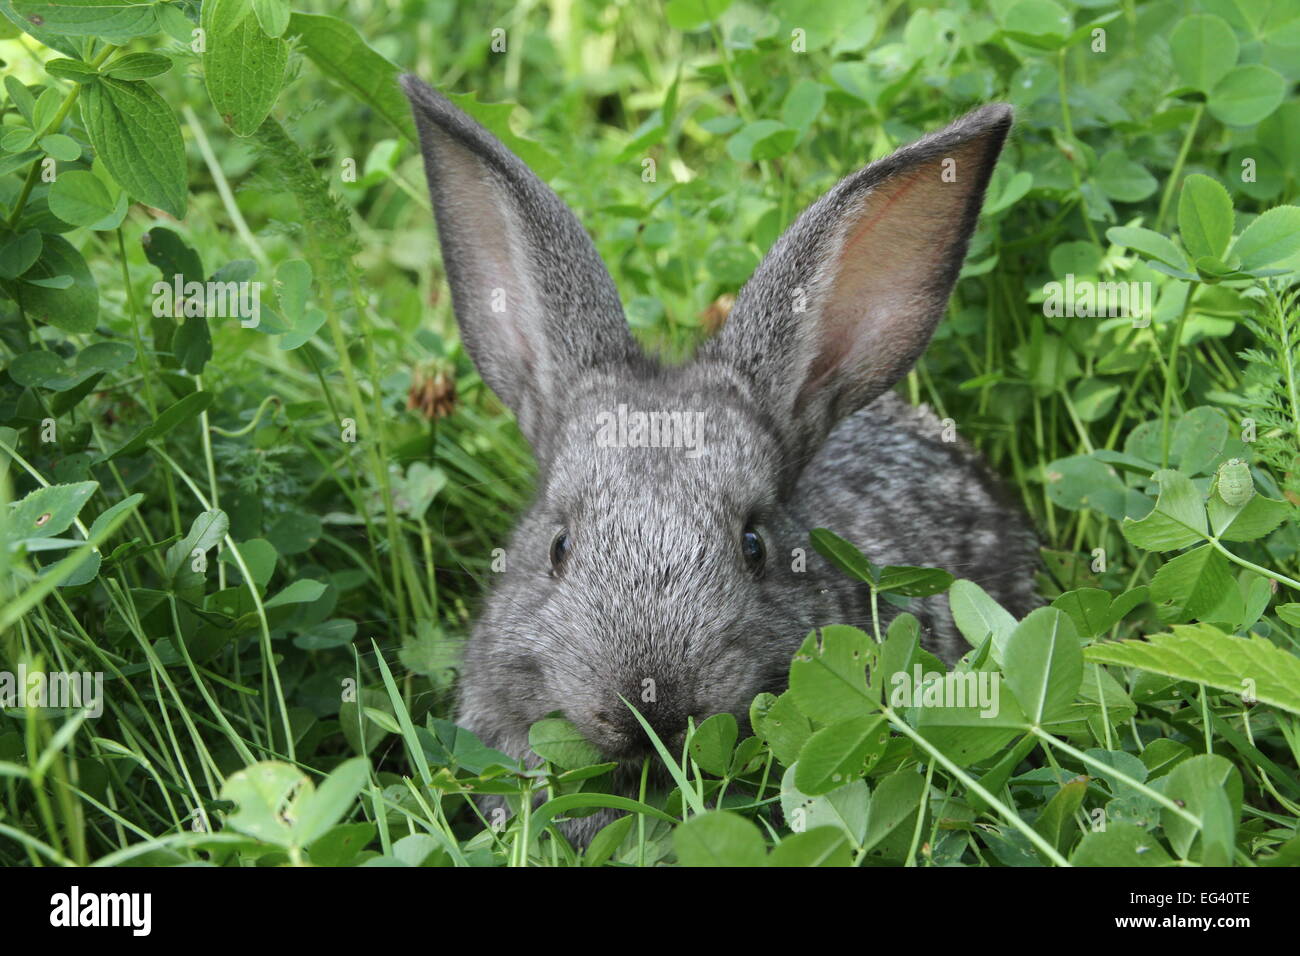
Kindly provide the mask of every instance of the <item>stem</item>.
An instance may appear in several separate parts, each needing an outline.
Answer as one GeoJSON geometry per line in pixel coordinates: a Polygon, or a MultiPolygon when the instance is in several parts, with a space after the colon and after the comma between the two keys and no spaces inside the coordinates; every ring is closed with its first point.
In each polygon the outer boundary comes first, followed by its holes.
{"type": "MultiPolygon", "coordinates": [[[[1074,140],[1071,116],[1068,103],[1066,72],[1066,47],[1058,52],[1057,63],[1059,98],[1061,105],[1063,131],[1070,140],[1074,140]]],[[[1080,201],[1079,208],[1085,228],[1094,244],[1098,246],[1102,245],[1089,216],[1086,202],[1080,201]]],[[[1076,192],[1081,195],[1082,181],[1073,154],[1068,158],[1076,192]]]]}
{"type": "Polygon", "coordinates": [[[1195,108],[1192,120],[1182,143],[1173,168],[1168,179],[1159,205],[1155,223],[1155,231],[1163,231],[1163,224],[1171,202],[1173,193],[1177,185],[1205,107],[1203,103],[1198,103],[1195,108]]]}
{"type": "Polygon", "coordinates": [[[966,786],[984,800],[986,804],[994,809],[1011,825],[1019,831],[1054,864],[1067,867],[1072,866],[1059,852],[1017,814],[954,763],[903,720],[891,708],[885,707],[882,711],[891,724],[966,786]]]}
{"type": "Polygon", "coordinates": [[[1287,586],[1292,589],[1300,592],[1300,582],[1252,562],[1237,555],[1222,545],[1217,538],[1209,538],[1210,543],[1227,558],[1242,567],[1255,572],[1287,586]]]}
{"type": "Polygon", "coordinates": [[[916,855],[919,845],[923,822],[928,804],[934,768],[934,762],[927,764],[926,780],[916,824],[905,865],[907,867],[916,866],[916,855]]]}
{"type": "Polygon", "coordinates": [[[1177,358],[1183,332],[1197,284],[1189,282],[1184,303],[1176,323],[1169,349],[1169,357],[1165,372],[1165,385],[1162,398],[1161,410],[1162,432],[1162,468],[1167,468],[1172,434],[1170,429],[1169,416],[1174,387],[1174,381],[1177,376],[1177,358]]]}

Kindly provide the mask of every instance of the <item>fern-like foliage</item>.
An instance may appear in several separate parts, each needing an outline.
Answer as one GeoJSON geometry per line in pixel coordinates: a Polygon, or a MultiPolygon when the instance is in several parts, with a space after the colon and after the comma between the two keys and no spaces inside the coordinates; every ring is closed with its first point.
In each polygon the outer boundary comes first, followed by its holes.
{"type": "Polygon", "coordinates": [[[1254,446],[1259,462],[1272,472],[1293,508],[1300,509],[1300,287],[1284,290],[1271,285],[1264,288],[1259,308],[1253,316],[1246,316],[1245,323],[1255,336],[1258,344],[1241,352],[1240,356],[1248,363],[1245,381],[1248,413],[1255,423],[1256,439],[1254,446]]]}

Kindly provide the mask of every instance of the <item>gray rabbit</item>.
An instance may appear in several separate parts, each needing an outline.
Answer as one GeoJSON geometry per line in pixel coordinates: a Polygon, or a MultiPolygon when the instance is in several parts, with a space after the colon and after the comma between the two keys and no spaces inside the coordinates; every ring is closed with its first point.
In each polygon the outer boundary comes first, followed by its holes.
{"type": "MultiPolygon", "coordinates": [[[[667,365],[642,352],[628,330],[615,286],[582,226],[558,197],[496,138],[434,90],[410,75],[402,79],[419,130],[449,284],[462,337],[485,382],[512,409],[540,464],[536,500],[517,526],[468,648],[458,720],[494,747],[527,759],[529,724],[559,710],[631,780],[650,743],[620,696],[636,705],[671,750],[679,750],[687,720],[730,711],[743,721],[756,693],[783,690],[792,655],[811,628],[835,622],[871,627],[869,595],[810,550],[809,529],[825,526],[851,541],[876,563],[938,566],[975,581],[1017,615],[1034,606],[1035,535],[967,445],[946,438],[935,415],[908,405],[889,391],[923,352],[946,306],[1012,116],[1006,105],[989,105],[843,179],[795,221],[743,287],[723,328],[685,365],[667,365]]],[[[914,602],[928,649],[950,662],[966,649],[942,596],[914,602]]],[[[583,840],[595,821],[574,831],[583,840]]]]}

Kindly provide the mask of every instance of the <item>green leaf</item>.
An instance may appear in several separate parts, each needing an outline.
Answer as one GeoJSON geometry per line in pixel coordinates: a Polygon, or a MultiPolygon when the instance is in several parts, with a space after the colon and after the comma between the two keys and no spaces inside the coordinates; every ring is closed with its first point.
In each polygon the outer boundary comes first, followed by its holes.
{"type": "Polygon", "coordinates": [[[886,776],[880,783],[872,797],[868,814],[867,831],[862,842],[862,849],[868,852],[901,828],[913,825],[913,820],[920,808],[921,797],[926,785],[925,775],[917,773],[913,767],[886,776]]]}
{"type": "Polygon", "coordinates": [[[779,157],[788,153],[799,139],[800,130],[769,119],[762,119],[747,124],[729,139],[727,145],[728,155],[738,162],[758,162],[779,157]]]}
{"type": "Polygon", "coordinates": [[[710,716],[699,725],[692,736],[689,748],[690,756],[700,768],[706,772],[721,777],[727,773],[738,735],[738,724],[734,714],[724,712],[710,716]]]}
{"type": "Polygon", "coordinates": [[[1274,611],[1281,620],[1294,627],[1300,626],[1300,603],[1287,603],[1275,605],[1274,611]]]}
{"type": "Polygon", "coordinates": [[[57,133],[41,137],[38,144],[42,150],[55,159],[64,162],[73,162],[80,158],[82,151],[81,145],[74,139],[66,135],[57,133]]]}
{"type": "Polygon", "coordinates": [[[1174,620],[1191,618],[1206,619],[1237,586],[1229,572],[1226,558],[1211,545],[1207,544],[1173,558],[1158,570],[1150,584],[1151,599],[1160,607],[1162,620],[1174,620]]]}
{"type": "Polygon", "coordinates": [[[2,539],[10,543],[36,538],[48,538],[61,534],[71,526],[82,508],[99,486],[95,480],[70,484],[53,485],[35,490],[19,501],[9,505],[2,539]]]}
{"type": "Polygon", "coordinates": [[[1048,802],[1034,822],[1033,828],[1058,851],[1065,851],[1068,847],[1077,831],[1074,815],[1081,805],[1087,790],[1087,778],[1077,778],[1062,785],[1055,795],[1048,802]]]}
{"type": "Polygon", "coordinates": [[[1023,0],[1006,8],[1002,17],[1003,29],[1007,36],[1038,49],[1053,50],[1063,45],[1073,29],[1071,18],[1065,9],[1051,0],[1023,0]]]}
{"type": "Polygon", "coordinates": [[[976,583],[963,579],[955,582],[949,590],[948,598],[954,622],[971,647],[977,647],[986,639],[991,637],[994,661],[1004,660],[1003,649],[1017,625],[1015,618],[993,599],[976,583]]]}
{"type": "Polygon", "coordinates": [[[1115,520],[1122,520],[1126,515],[1127,488],[1113,467],[1090,455],[1075,455],[1050,462],[1045,471],[1047,495],[1055,504],[1070,510],[1092,508],[1115,520]]]}
{"type": "Polygon", "coordinates": [[[33,125],[35,105],[35,98],[25,85],[14,74],[7,74],[4,78],[3,83],[6,91],[12,103],[29,125],[33,125]]]}
{"type": "Polygon", "coordinates": [[[791,834],[784,838],[774,849],[767,861],[768,867],[847,867],[852,865],[852,852],[845,833],[836,826],[822,826],[791,834]]]}
{"type": "Polygon", "coordinates": [[[1161,489],[1156,505],[1148,515],[1139,520],[1125,518],[1121,528],[1125,538],[1137,547],[1155,551],[1171,551],[1188,547],[1206,539],[1209,531],[1202,495],[1185,475],[1168,469],[1155,472],[1154,477],[1161,489]]]}
{"type": "MultiPolygon", "coordinates": [[[[295,12],[290,19],[287,35],[299,37],[302,51],[326,77],[345,88],[361,101],[374,109],[406,137],[409,142],[417,143],[418,139],[409,106],[398,85],[399,68],[367,45],[352,25],[336,17],[295,12]]],[[[546,174],[534,167],[540,176],[546,174]]]]}
{"type": "Polygon", "coordinates": [[[134,38],[148,36],[158,31],[159,27],[154,5],[131,0],[13,0],[13,9],[23,18],[42,27],[46,31],[66,36],[97,37],[118,45],[134,38]]]}
{"type": "Polygon", "coordinates": [[[178,219],[184,218],[187,202],[187,175],[184,145],[175,115],[158,93],[146,83],[103,77],[98,82],[82,88],[79,101],[84,125],[98,156],[109,173],[132,198],[161,209],[178,219]]]}
{"type": "Polygon", "coordinates": [[[785,126],[806,130],[815,122],[825,103],[826,91],[823,85],[811,79],[801,79],[791,87],[782,104],[781,119],[785,126]]]}
{"type": "Polygon", "coordinates": [[[43,246],[42,236],[39,230],[30,229],[20,233],[0,233],[0,279],[14,279],[22,275],[40,258],[43,246]]]}
{"type": "Polygon", "coordinates": [[[149,442],[166,434],[180,425],[195,418],[212,404],[213,396],[211,392],[195,392],[186,396],[160,413],[155,421],[146,427],[103,460],[111,460],[124,456],[136,454],[144,450],[149,442]]]}
{"type": "Polygon", "coordinates": [[[0,151],[11,153],[20,153],[29,149],[35,142],[38,134],[33,130],[19,125],[3,135],[0,139],[0,151]]]}
{"type": "Polygon", "coordinates": [[[58,354],[48,351],[33,351],[16,355],[8,367],[9,377],[17,384],[23,387],[36,387],[49,389],[55,391],[63,391],[73,388],[86,377],[74,374],[58,354]]]}
{"type": "Polygon", "coordinates": [[[1170,866],[1173,861],[1155,837],[1145,829],[1129,823],[1112,823],[1104,830],[1087,832],[1070,857],[1070,861],[1074,866],[1091,867],[1149,867],[1170,866]]]}
{"type": "MultiPolygon", "coordinates": [[[[949,702],[941,699],[936,706],[925,706],[923,686],[920,701],[915,701],[916,689],[910,691],[916,705],[908,714],[915,713],[916,728],[923,737],[960,766],[968,766],[986,761],[1001,751],[1011,740],[1023,735],[1030,725],[1012,693],[1009,681],[997,679],[997,673],[975,672],[978,681],[981,673],[990,697],[985,707],[977,701],[972,706],[948,706],[949,702]]],[[[962,684],[968,687],[966,676],[962,674],[962,684]]],[[[931,685],[941,690],[944,684],[931,685]]],[[[891,705],[898,703],[891,697],[891,705]]]]}
{"type": "Polygon", "coordinates": [[[1007,181],[1001,192],[994,198],[991,192],[986,200],[983,210],[983,215],[993,215],[1011,207],[1026,195],[1033,186],[1033,176],[1030,172],[1022,170],[1014,173],[1007,181]]]}
{"type": "Polygon", "coordinates": [[[286,260],[278,266],[275,274],[274,287],[281,310],[285,317],[292,320],[304,313],[311,293],[312,279],[312,270],[309,263],[299,258],[286,260]]]}
{"type": "Polygon", "coordinates": [[[327,317],[324,311],[318,308],[312,307],[304,311],[299,317],[294,320],[292,325],[283,335],[278,343],[278,348],[285,351],[297,349],[309,341],[325,323],[327,317]]]}
{"type": "Polygon", "coordinates": [[[208,0],[203,5],[204,28],[211,36],[227,36],[244,22],[253,10],[251,0],[208,0]]]}
{"type": "Polygon", "coordinates": [[[60,174],[51,186],[47,197],[50,211],[65,222],[97,231],[106,231],[118,228],[124,219],[127,211],[126,194],[119,192],[116,198],[111,195],[108,188],[94,173],[84,170],[70,170],[60,174]]]}
{"type": "Polygon", "coordinates": [[[1005,678],[1027,718],[1036,725],[1047,724],[1070,710],[1082,682],[1083,658],[1075,628],[1069,617],[1054,607],[1034,609],[1016,628],[1007,643],[1003,664],[1005,678]]]}
{"type": "Polygon", "coordinates": [[[825,528],[815,528],[810,533],[810,540],[815,550],[847,575],[865,583],[874,584],[878,576],[878,571],[854,545],[825,528]]]}
{"type": "Polygon", "coordinates": [[[1204,684],[1230,693],[1249,696],[1261,702],[1300,715],[1300,659],[1259,636],[1235,637],[1210,624],[1174,625],[1171,633],[1153,635],[1145,640],[1129,640],[1096,644],[1084,649],[1087,660],[1130,667],[1178,680],[1204,684]]]}
{"type": "Polygon", "coordinates": [[[74,364],[78,371],[108,372],[118,370],[129,365],[135,360],[136,354],[133,347],[122,342],[102,341],[88,346],[77,355],[74,364]]]}
{"type": "Polygon", "coordinates": [[[70,58],[81,56],[81,52],[73,41],[60,34],[37,25],[16,11],[11,0],[0,0],[0,38],[16,37],[19,30],[35,38],[45,46],[70,58]]]}
{"type": "Polygon", "coordinates": [[[289,45],[282,39],[266,35],[256,17],[245,17],[225,34],[213,31],[209,4],[204,4],[202,11],[204,25],[209,29],[209,38],[203,58],[205,82],[213,105],[228,127],[238,136],[249,136],[257,130],[270,113],[283,85],[289,45]]]}
{"type": "Polygon", "coordinates": [[[265,34],[271,37],[279,37],[284,34],[289,24],[291,12],[289,0],[252,0],[252,6],[258,22],[265,34]]]}
{"type": "Polygon", "coordinates": [[[1232,763],[1222,756],[1211,754],[1200,754],[1183,761],[1162,781],[1164,795],[1178,802],[1186,811],[1202,820],[1201,830],[1167,808],[1162,811],[1165,832],[1176,853],[1187,859],[1198,835],[1202,836],[1202,864],[1214,866],[1231,866],[1235,839],[1235,832],[1243,797],[1243,785],[1240,773],[1232,763]]]}
{"type": "Polygon", "coordinates": [[[346,646],[352,642],[358,630],[357,621],[339,618],[327,620],[314,625],[293,638],[295,647],[305,650],[324,650],[346,646]]]}
{"type": "Polygon", "coordinates": [[[1102,156],[1093,175],[1094,181],[1108,198],[1123,202],[1138,202],[1154,194],[1159,184],[1144,166],[1129,158],[1123,151],[1115,149],[1109,151],[1102,156]]]}
{"type": "Polygon", "coordinates": [[[1217,16],[1199,14],[1180,19],[1170,36],[1169,42],[1175,69],[1184,84],[1207,94],[1236,64],[1239,46],[1235,33],[1226,22],[1217,16]]]}
{"type": "Polygon", "coordinates": [[[577,769],[601,763],[604,758],[600,751],[585,738],[569,720],[561,718],[546,718],[531,725],[529,732],[529,747],[539,756],[563,770],[577,769]]]}
{"type": "Polygon", "coordinates": [[[1178,210],[1179,230],[1184,246],[1193,259],[1204,256],[1220,257],[1226,250],[1233,234],[1234,216],[1232,201],[1226,189],[1214,179],[1200,174],[1192,174],[1183,181],[1178,210]]]}
{"type": "Polygon", "coordinates": [[[220,509],[212,509],[201,513],[195,518],[186,537],[169,548],[165,560],[165,572],[170,577],[174,577],[183,566],[187,566],[195,552],[205,553],[218,545],[229,531],[229,519],[225,512],[220,509]]]}
{"type": "Polygon", "coordinates": [[[832,624],[809,634],[796,654],[790,668],[790,691],[801,712],[811,719],[825,723],[832,723],[852,717],[857,717],[874,710],[875,696],[866,686],[866,667],[875,659],[875,650],[868,635],[855,628],[832,624]]]}
{"type": "MultiPolygon", "coordinates": [[[[346,89],[385,118],[412,143],[419,143],[409,105],[398,86],[399,68],[376,52],[364,42],[353,26],[335,17],[293,13],[286,35],[298,37],[303,51],[326,76],[346,89]]],[[[543,179],[553,176],[562,168],[559,160],[539,144],[514,134],[510,118],[516,109],[511,103],[480,103],[472,93],[460,94],[446,92],[448,99],[483,125],[543,179]]]]}
{"type": "Polygon", "coordinates": [[[1225,541],[1253,541],[1270,533],[1284,521],[1289,513],[1289,505],[1283,501],[1256,494],[1249,499],[1244,506],[1228,506],[1217,494],[1209,500],[1209,511],[1213,528],[1218,529],[1218,537],[1225,541]]]}
{"type": "Polygon", "coordinates": [[[1171,439],[1170,450],[1171,460],[1177,463],[1180,471],[1192,475],[1210,472],[1221,457],[1229,436],[1230,424],[1225,414],[1219,409],[1212,406],[1200,406],[1190,410],[1178,420],[1171,439]]]}
{"type": "Polygon", "coordinates": [[[1237,239],[1232,251],[1241,261],[1241,268],[1247,271],[1276,265],[1294,256],[1300,249],[1300,206],[1286,205],[1268,210],[1252,221],[1237,239]]]}
{"type": "Polygon", "coordinates": [[[173,230],[163,227],[153,227],[141,237],[141,243],[147,260],[158,268],[168,283],[174,282],[176,276],[180,276],[182,285],[191,282],[203,282],[206,276],[199,254],[173,230]]]}
{"type": "Polygon", "coordinates": [[[100,73],[94,66],[79,59],[67,58],[56,58],[46,62],[43,67],[50,76],[69,80],[79,83],[86,83],[93,82],[100,73]]]}
{"type": "Polygon", "coordinates": [[[881,570],[877,589],[882,592],[889,592],[910,597],[927,597],[947,591],[955,577],[948,572],[940,569],[905,566],[887,566],[881,570]]]}
{"type": "MultiPolygon", "coordinates": [[[[144,499],[144,495],[137,493],[126,498],[102,512],[89,527],[88,539],[92,540],[103,537],[120,514],[134,510],[144,499]]],[[[75,587],[88,583],[98,575],[103,560],[99,551],[90,554],[85,561],[62,582],[61,587],[75,587]]]]}
{"type": "Polygon", "coordinates": [[[917,654],[920,642],[920,623],[912,614],[904,612],[899,614],[889,625],[885,639],[878,651],[878,663],[871,670],[869,686],[873,695],[883,693],[884,688],[892,686],[900,679],[911,679],[910,667],[917,654]]]}
{"type": "Polygon", "coordinates": [[[220,792],[222,800],[229,800],[237,805],[237,810],[226,817],[225,826],[263,842],[287,847],[294,845],[293,823],[299,816],[302,801],[311,790],[311,782],[303,772],[288,764],[276,761],[268,761],[255,764],[236,772],[226,779],[220,792]]]}
{"type": "Polygon", "coordinates": [[[102,74],[122,80],[144,80],[168,72],[173,65],[171,59],[161,54],[143,52],[127,54],[110,62],[102,68],[102,74]]]}
{"type": "Polygon", "coordinates": [[[695,817],[680,825],[673,831],[673,843],[680,865],[695,867],[758,867],[766,864],[766,848],[761,833],[753,823],[737,814],[725,811],[711,811],[695,817]]]}
{"type": "Polygon", "coordinates": [[[687,32],[699,29],[709,23],[718,21],[722,15],[731,6],[731,0],[669,0],[664,9],[668,24],[675,30],[687,32]]]}
{"type": "Polygon", "coordinates": [[[292,833],[294,843],[299,846],[310,844],[325,834],[352,809],[357,796],[369,780],[370,772],[369,761],[364,757],[356,757],[343,762],[334,769],[318,787],[303,794],[298,801],[292,833]]]}
{"type": "Polygon", "coordinates": [[[1207,105],[1210,114],[1224,124],[1235,126],[1249,126],[1259,123],[1275,111],[1285,98],[1287,87],[1287,80],[1274,70],[1257,62],[1234,68],[1218,82],[1208,97],[1207,105]]]}
{"type": "Polygon", "coordinates": [[[1130,590],[1113,599],[1108,592],[1095,588],[1081,588],[1069,591],[1057,597],[1051,604],[1069,615],[1080,635],[1084,637],[1096,637],[1104,634],[1135,607],[1148,597],[1148,589],[1144,585],[1130,590]]]}
{"type": "Polygon", "coordinates": [[[629,814],[620,817],[600,829],[591,840],[582,858],[582,865],[589,867],[602,866],[609,860],[626,838],[637,818],[629,814]]]}
{"type": "Polygon", "coordinates": [[[792,694],[788,691],[763,707],[756,708],[751,714],[751,720],[756,731],[767,743],[773,754],[785,765],[794,764],[800,750],[812,732],[811,722],[799,710],[792,694]]]}
{"type": "Polygon", "coordinates": [[[279,554],[285,556],[305,553],[320,539],[322,532],[322,523],[317,515],[290,512],[283,515],[272,527],[267,535],[267,539],[272,543],[279,554]]]}
{"type": "Polygon", "coordinates": [[[1165,263],[1178,269],[1185,270],[1188,265],[1186,257],[1171,240],[1161,234],[1148,229],[1137,227],[1112,227],[1106,230],[1107,239],[1114,244],[1131,249],[1150,259],[1165,263]]]}
{"type": "Polygon", "coordinates": [[[39,259],[25,273],[17,288],[19,300],[30,317],[68,332],[87,333],[94,331],[98,321],[98,287],[81,253],[60,236],[45,235],[39,259]],[[57,278],[68,281],[48,284],[33,284],[40,280],[53,280],[57,278]]]}
{"type": "Polygon", "coordinates": [[[274,596],[266,601],[264,606],[268,609],[291,604],[310,603],[316,601],[325,591],[326,585],[319,581],[311,579],[301,579],[290,584],[274,596]]]}
{"type": "Polygon", "coordinates": [[[795,784],[801,792],[813,796],[824,794],[866,774],[883,755],[889,736],[884,717],[879,715],[864,715],[837,722],[821,729],[812,735],[801,750],[796,767],[795,784]]]}
{"type": "Polygon", "coordinates": [[[1141,761],[1148,771],[1147,779],[1154,780],[1168,773],[1179,763],[1191,755],[1191,750],[1185,744],[1166,738],[1158,738],[1145,747],[1140,756],[1141,761]]]}
{"type": "Polygon", "coordinates": [[[208,361],[213,357],[213,346],[210,327],[207,318],[203,316],[186,316],[173,337],[172,344],[173,355],[185,370],[192,375],[199,375],[208,361]]]}

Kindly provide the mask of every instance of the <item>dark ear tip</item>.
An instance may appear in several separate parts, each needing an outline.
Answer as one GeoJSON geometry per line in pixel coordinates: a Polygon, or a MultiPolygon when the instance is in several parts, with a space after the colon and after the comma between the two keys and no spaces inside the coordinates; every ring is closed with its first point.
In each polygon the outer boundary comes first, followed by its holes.
{"type": "Polygon", "coordinates": [[[408,100],[413,106],[428,112],[444,113],[451,104],[443,95],[412,73],[404,73],[399,78],[399,84],[408,100]]]}
{"type": "Polygon", "coordinates": [[[970,112],[959,122],[973,132],[987,131],[996,134],[1001,138],[1010,128],[1014,120],[1014,109],[1009,103],[991,103],[970,112]]]}

